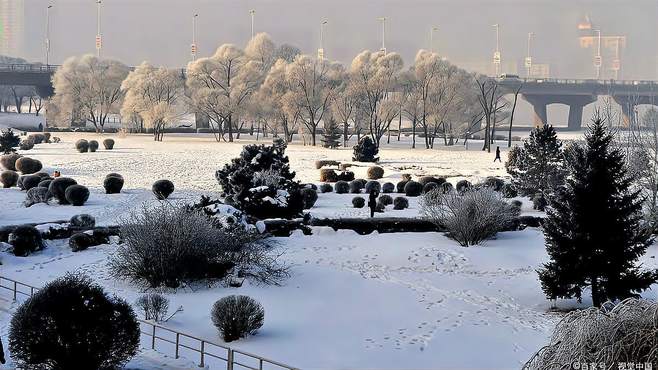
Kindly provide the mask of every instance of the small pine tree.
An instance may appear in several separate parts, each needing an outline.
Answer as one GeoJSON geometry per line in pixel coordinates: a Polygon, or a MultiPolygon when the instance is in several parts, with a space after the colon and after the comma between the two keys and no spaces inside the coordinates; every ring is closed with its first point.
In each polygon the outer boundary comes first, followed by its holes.
{"type": "Polygon", "coordinates": [[[14,134],[11,128],[6,129],[8,130],[2,130],[0,137],[0,151],[4,154],[15,152],[14,147],[18,146],[20,142],[20,137],[14,134]]]}
{"type": "Polygon", "coordinates": [[[532,131],[528,140],[524,141],[523,148],[514,150],[506,165],[507,170],[512,176],[514,184],[522,195],[531,195],[541,192],[547,195],[551,193],[553,188],[562,184],[565,176],[564,159],[562,144],[557,138],[557,134],[551,125],[544,125],[543,127],[539,127],[532,131]]]}
{"type": "Polygon", "coordinates": [[[379,149],[376,143],[372,140],[370,136],[363,136],[360,140],[353,148],[353,160],[363,162],[377,162],[380,158],[377,156],[379,149]]]}
{"type": "Polygon", "coordinates": [[[324,128],[323,138],[322,139],[323,147],[328,148],[336,149],[340,146],[341,134],[340,129],[334,119],[329,119],[326,124],[324,128]]]}
{"type": "Polygon", "coordinates": [[[584,287],[590,287],[593,304],[598,307],[607,300],[623,299],[634,295],[646,289],[658,279],[656,271],[642,271],[635,262],[643,255],[651,241],[651,235],[642,223],[640,190],[633,190],[633,178],[628,175],[623,154],[612,145],[613,138],[600,119],[596,119],[586,135],[586,144],[570,147],[566,157],[569,176],[565,186],[560,188],[550,200],[550,206],[544,228],[547,251],[551,260],[538,271],[543,290],[549,299],[576,297],[580,301],[584,287]]]}

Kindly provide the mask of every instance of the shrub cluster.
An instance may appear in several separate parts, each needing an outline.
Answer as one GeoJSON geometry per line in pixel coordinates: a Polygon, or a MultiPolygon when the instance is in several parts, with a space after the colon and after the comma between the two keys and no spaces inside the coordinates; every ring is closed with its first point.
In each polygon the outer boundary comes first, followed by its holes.
{"type": "Polygon", "coordinates": [[[38,186],[32,188],[28,190],[26,194],[26,198],[24,202],[24,207],[29,207],[35,204],[40,203],[45,203],[47,204],[51,197],[52,197],[47,188],[38,186]]]}
{"type": "Polygon", "coordinates": [[[338,181],[338,175],[335,170],[331,169],[321,169],[320,172],[320,181],[323,182],[334,182],[338,181]]]}
{"type": "Polygon", "coordinates": [[[17,160],[21,157],[21,155],[16,153],[8,153],[10,154],[5,154],[1,156],[0,157],[0,164],[4,169],[9,170],[16,171],[16,167],[15,164],[17,160]]]}
{"type": "Polygon", "coordinates": [[[324,183],[320,185],[319,189],[321,193],[326,193],[333,192],[333,190],[334,190],[332,185],[328,183],[324,183]]]}
{"type": "Polygon", "coordinates": [[[78,184],[74,179],[65,177],[57,177],[50,183],[49,187],[49,191],[52,196],[58,200],[59,204],[63,205],[70,204],[66,197],[66,191],[68,187],[78,184]]]}
{"type": "Polygon", "coordinates": [[[355,179],[355,176],[353,172],[349,171],[343,171],[339,174],[338,175],[338,180],[345,181],[351,181],[355,179]]]}
{"type": "Polygon", "coordinates": [[[9,236],[8,241],[12,246],[12,251],[14,255],[22,257],[27,256],[33,252],[41,250],[45,247],[40,233],[34,226],[26,225],[21,225],[14,229],[9,236]]]}
{"type": "Polygon", "coordinates": [[[247,296],[237,295],[232,295],[220,299],[214,304],[211,312],[211,316],[213,323],[218,329],[224,341],[229,342],[242,338],[248,335],[253,335],[264,324],[264,310],[261,304],[247,296]]]}

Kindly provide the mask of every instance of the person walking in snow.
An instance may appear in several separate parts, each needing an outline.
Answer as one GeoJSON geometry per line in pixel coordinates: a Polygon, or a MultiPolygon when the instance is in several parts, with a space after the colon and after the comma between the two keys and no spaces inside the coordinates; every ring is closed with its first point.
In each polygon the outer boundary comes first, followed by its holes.
{"type": "Polygon", "coordinates": [[[501,157],[500,148],[501,147],[497,146],[496,151],[494,162],[497,160],[500,162],[502,162],[501,157]]]}
{"type": "Polygon", "coordinates": [[[370,210],[371,218],[375,216],[374,215],[376,209],[378,192],[377,193],[376,189],[371,189],[369,196],[368,207],[369,205],[370,210]]]}

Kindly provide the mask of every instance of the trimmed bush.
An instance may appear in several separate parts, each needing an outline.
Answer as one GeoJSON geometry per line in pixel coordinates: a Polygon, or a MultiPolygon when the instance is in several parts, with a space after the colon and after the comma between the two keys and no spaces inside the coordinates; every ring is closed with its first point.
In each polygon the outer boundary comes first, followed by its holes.
{"type": "Polygon", "coordinates": [[[423,186],[421,183],[414,181],[408,181],[404,187],[404,191],[405,195],[409,197],[413,197],[420,196],[423,190],[423,186]]]}
{"type": "Polygon", "coordinates": [[[352,204],[354,208],[363,208],[365,205],[365,200],[363,197],[357,196],[352,199],[352,204]]]}
{"type": "Polygon", "coordinates": [[[94,217],[88,214],[79,214],[72,217],[69,222],[72,226],[82,228],[92,228],[94,227],[96,222],[94,217]]]}
{"type": "Polygon", "coordinates": [[[123,176],[121,174],[117,173],[110,173],[105,176],[107,177],[118,177],[123,179],[123,176]]]}
{"type": "Polygon", "coordinates": [[[429,183],[435,183],[438,185],[445,181],[445,179],[431,176],[424,176],[419,178],[418,182],[422,184],[423,185],[425,185],[429,183]]]}
{"type": "Polygon", "coordinates": [[[37,186],[32,188],[28,190],[26,194],[26,198],[24,202],[24,207],[29,207],[35,204],[40,203],[45,203],[47,204],[51,196],[47,188],[37,186]]]}
{"type": "Polygon", "coordinates": [[[22,140],[19,144],[19,149],[25,151],[33,149],[35,144],[34,143],[32,140],[28,139],[24,140],[22,140]]]}
{"type": "Polygon", "coordinates": [[[406,181],[405,180],[398,182],[396,186],[396,191],[399,193],[404,193],[404,189],[406,185],[410,180],[406,181]]]}
{"type": "Polygon", "coordinates": [[[56,177],[50,184],[49,191],[55,199],[56,198],[61,205],[69,204],[66,198],[66,189],[73,185],[77,185],[77,182],[73,179],[65,177],[56,177]]]}
{"type": "Polygon", "coordinates": [[[0,173],[0,182],[2,182],[4,188],[10,188],[16,185],[18,181],[19,177],[18,173],[12,170],[5,170],[0,173]]]}
{"type": "Polygon", "coordinates": [[[27,176],[22,176],[21,186],[21,190],[23,190],[27,191],[33,188],[38,187],[39,183],[42,181],[40,176],[35,175],[25,175],[27,176]]]}
{"type": "Polygon", "coordinates": [[[454,186],[450,183],[446,181],[439,185],[439,188],[442,193],[447,193],[451,192],[455,190],[454,186]]]}
{"type": "Polygon", "coordinates": [[[518,192],[516,188],[513,184],[509,183],[505,183],[502,188],[501,191],[502,195],[506,198],[513,198],[518,196],[518,192]]]}
{"type": "Polygon", "coordinates": [[[44,132],[43,134],[44,138],[44,142],[46,143],[50,143],[51,135],[52,134],[48,132],[44,132]]]}
{"type": "Polygon", "coordinates": [[[37,133],[35,134],[30,134],[27,138],[27,139],[32,141],[35,144],[40,144],[44,142],[45,142],[45,137],[43,134],[37,133]]]}
{"type": "Polygon", "coordinates": [[[115,142],[113,139],[108,138],[104,140],[103,141],[103,145],[106,150],[111,150],[114,148],[115,142]]]}
{"type": "Polygon", "coordinates": [[[320,172],[320,181],[323,182],[337,182],[338,180],[338,176],[335,170],[331,169],[321,169],[320,172]]]}
{"type": "Polygon", "coordinates": [[[39,176],[42,180],[48,180],[48,179],[52,180],[52,178],[48,173],[44,172],[38,172],[33,175],[39,176]]]}
{"type": "Polygon", "coordinates": [[[226,342],[230,342],[247,336],[255,334],[258,329],[261,328],[264,322],[264,309],[258,302],[247,296],[237,295],[233,295],[222,298],[214,303],[211,313],[212,322],[218,329],[222,338],[226,342]]]}
{"type": "Polygon", "coordinates": [[[7,154],[0,156],[0,164],[4,169],[9,170],[16,171],[16,167],[15,164],[18,159],[21,158],[21,155],[16,153],[9,153],[11,154],[7,154]]]}
{"type": "Polygon", "coordinates": [[[339,181],[335,183],[334,188],[336,193],[339,194],[343,194],[348,193],[348,192],[350,189],[350,185],[348,182],[344,181],[339,181]]]}
{"type": "Polygon", "coordinates": [[[390,195],[384,194],[385,195],[381,195],[378,199],[378,202],[383,204],[385,205],[389,205],[393,203],[393,199],[390,195]]]}
{"type": "Polygon", "coordinates": [[[373,191],[377,192],[378,194],[381,190],[381,185],[378,181],[372,180],[374,181],[368,181],[365,186],[365,192],[369,194],[370,193],[373,191]]]}
{"type": "Polygon", "coordinates": [[[316,202],[318,198],[317,191],[311,188],[305,188],[301,190],[301,192],[304,203],[304,209],[309,209],[313,207],[316,202]]]}
{"type": "Polygon", "coordinates": [[[72,204],[74,206],[83,206],[86,201],[88,200],[90,193],[87,187],[81,185],[72,185],[66,188],[65,193],[65,197],[68,203],[72,204]]]}
{"type": "Polygon", "coordinates": [[[387,182],[382,185],[382,192],[385,193],[393,193],[395,190],[395,186],[394,184],[390,182],[387,182]]]}
{"type": "Polygon", "coordinates": [[[88,152],[89,148],[89,143],[88,141],[84,139],[79,139],[81,140],[76,141],[75,146],[76,150],[78,150],[78,152],[83,153],[88,152]]]}
{"type": "Polygon", "coordinates": [[[122,368],[124,364],[137,354],[140,340],[140,328],[131,306],[123,300],[115,296],[108,296],[100,286],[91,282],[87,276],[70,274],[51,282],[35,293],[17,309],[11,321],[9,336],[9,348],[13,360],[22,368],[67,369],[111,369],[122,368]]]}
{"type": "Polygon", "coordinates": [[[164,296],[158,293],[150,293],[140,296],[136,301],[135,306],[142,311],[145,320],[152,320],[156,322],[160,322],[164,321],[168,313],[169,307],[169,300],[164,296]]]}
{"type": "Polygon", "coordinates": [[[366,187],[365,186],[368,181],[364,179],[355,179],[354,181],[360,182],[362,185],[362,187],[366,187]]]}
{"type": "Polygon", "coordinates": [[[89,141],[89,152],[96,152],[99,147],[99,145],[98,141],[94,140],[90,140],[92,141],[89,141]]]}
{"type": "Polygon", "coordinates": [[[333,187],[331,184],[327,183],[324,183],[320,185],[319,189],[321,193],[326,193],[333,192],[333,187]]]}
{"type": "Polygon", "coordinates": [[[502,179],[495,177],[487,177],[483,183],[484,186],[490,188],[495,191],[501,191],[505,183],[502,179]]]}
{"type": "Polygon", "coordinates": [[[85,233],[76,233],[70,237],[69,242],[69,246],[73,252],[76,252],[88,249],[88,248],[94,244],[93,238],[89,235],[85,233]]]}
{"type": "Polygon", "coordinates": [[[106,194],[116,194],[120,193],[124,185],[124,181],[123,177],[111,176],[108,175],[104,180],[103,185],[106,192],[106,194]]]}
{"type": "Polygon", "coordinates": [[[360,181],[357,180],[350,182],[350,193],[357,194],[357,193],[361,193],[361,191],[364,187],[364,184],[360,181]]]}
{"type": "Polygon", "coordinates": [[[39,231],[34,226],[26,225],[22,225],[15,228],[8,237],[8,241],[13,247],[12,251],[15,256],[24,257],[28,256],[30,253],[41,250],[44,248],[43,240],[39,231]]]}
{"type": "Polygon", "coordinates": [[[347,181],[351,181],[355,179],[355,175],[353,172],[349,171],[343,171],[339,174],[338,175],[338,180],[347,181]]]}
{"type": "Polygon", "coordinates": [[[37,160],[27,157],[21,157],[16,160],[15,166],[17,171],[21,172],[23,174],[33,174],[39,172],[43,167],[41,162],[37,160]]]}
{"type": "Polygon", "coordinates": [[[439,186],[436,182],[427,182],[423,187],[422,193],[427,193],[440,187],[439,186]]]}
{"type": "Polygon", "coordinates": [[[401,210],[405,209],[409,207],[409,203],[407,198],[400,196],[394,198],[393,203],[394,207],[392,208],[395,210],[401,210]]]}
{"type": "Polygon", "coordinates": [[[374,180],[381,179],[384,175],[384,170],[382,167],[378,166],[370,166],[367,171],[367,175],[368,179],[370,179],[374,180]]]}
{"type": "Polygon", "coordinates": [[[155,182],[152,187],[152,191],[154,195],[155,195],[157,199],[162,200],[166,199],[173,193],[175,189],[174,184],[169,180],[163,179],[155,182]]]}
{"type": "Polygon", "coordinates": [[[457,192],[462,193],[471,188],[472,186],[472,185],[469,181],[465,180],[461,180],[457,182],[456,187],[457,192]]]}

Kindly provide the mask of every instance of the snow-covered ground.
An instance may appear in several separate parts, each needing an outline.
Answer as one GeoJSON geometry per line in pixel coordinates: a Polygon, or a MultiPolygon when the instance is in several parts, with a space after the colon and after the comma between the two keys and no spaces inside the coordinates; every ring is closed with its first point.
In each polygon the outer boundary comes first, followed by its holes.
{"type": "MultiPolygon", "coordinates": [[[[260,301],[266,309],[265,324],[257,335],[229,344],[236,348],[305,369],[368,368],[386,369],[487,368],[518,368],[545,343],[561,314],[550,312],[551,303],[544,298],[535,271],[546,259],[543,236],[539,229],[500,233],[496,239],[474,247],[464,248],[439,233],[410,233],[358,235],[354,232],[315,228],[312,237],[297,233],[289,238],[274,238],[292,269],[291,277],[281,287],[245,285],[239,288],[197,286],[166,293],[173,309],[182,305],[184,310],[169,321],[168,326],[221,344],[221,340],[210,319],[210,308],[217,299],[230,294],[246,294],[260,301]]],[[[47,171],[58,170],[92,189],[89,203],[82,207],[52,205],[20,206],[25,194],[15,189],[0,189],[0,226],[28,222],[41,222],[65,219],[77,213],[92,213],[101,224],[111,224],[144,202],[155,202],[149,188],[156,179],[167,178],[176,184],[175,200],[190,201],[202,194],[216,195],[219,189],[213,172],[238,154],[246,141],[232,144],[215,142],[211,136],[168,135],[163,143],[154,143],[150,136],[116,137],[116,150],[79,154],[72,147],[77,138],[103,139],[95,134],[61,134],[62,144],[43,144],[24,154],[42,161],[47,171]],[[103,177],[110,172],[120,172],[127,181],[122,194],[106,195],[102,190],[103,177]]],[[[97,246],[78,253],[71,252],[65,240],[49,242],[48,248],[25,258],[16,258],[0,247],[0,274],[38,286],[69,271],[84,271],[108,289],[132,303],[142,291],[109,275],[107,261],[116,245],[97,246]]],[[[462,147],[410,150],[407,138],[386,147],[380,153],[386,173],[382,181],[397,182],[402,174],[448,176],[453,183],[463,178],[476,182],[489,175],[506,176],[503,163],[493,163],[493,154],[480,151],[481,142],[472,142],[468,151],[462,147]]],[[[313,162],[318,159],[351,160],[351,149],[330,150],[296,145],[287,148],[292,167],[302,181],[318,183],[318,172],[313,162]]],[[[367,211],[351,209],[352,194],[322,194],[311,212],[317,216],[365,216],[367,211]]],[[[149,350],[135,359],[129,368],[185,368],[186,362],[179,367],[160,367],[156,364],[178,365],[149,350]]],[[[0,297],[0,336],[6,338],[11,305],[0,297]]],[[[418,217],[417,200],[413,199],[409,210],[395,212],[389,207],[384,215],[418,217]]],[[[643,260],[647,267],[657,267],[658,247],[652,246],[643,260]]],[[[366,167],[356,167],[356,177],[365,177],[366,167]]],[[[576,302],[558,302],[561,308],[579,306],[576,302]]],[[[645,296],[656,299],[655,290],[645,296]]],[[[531,212],[526,200],[523,211],[531,212]]]]}

